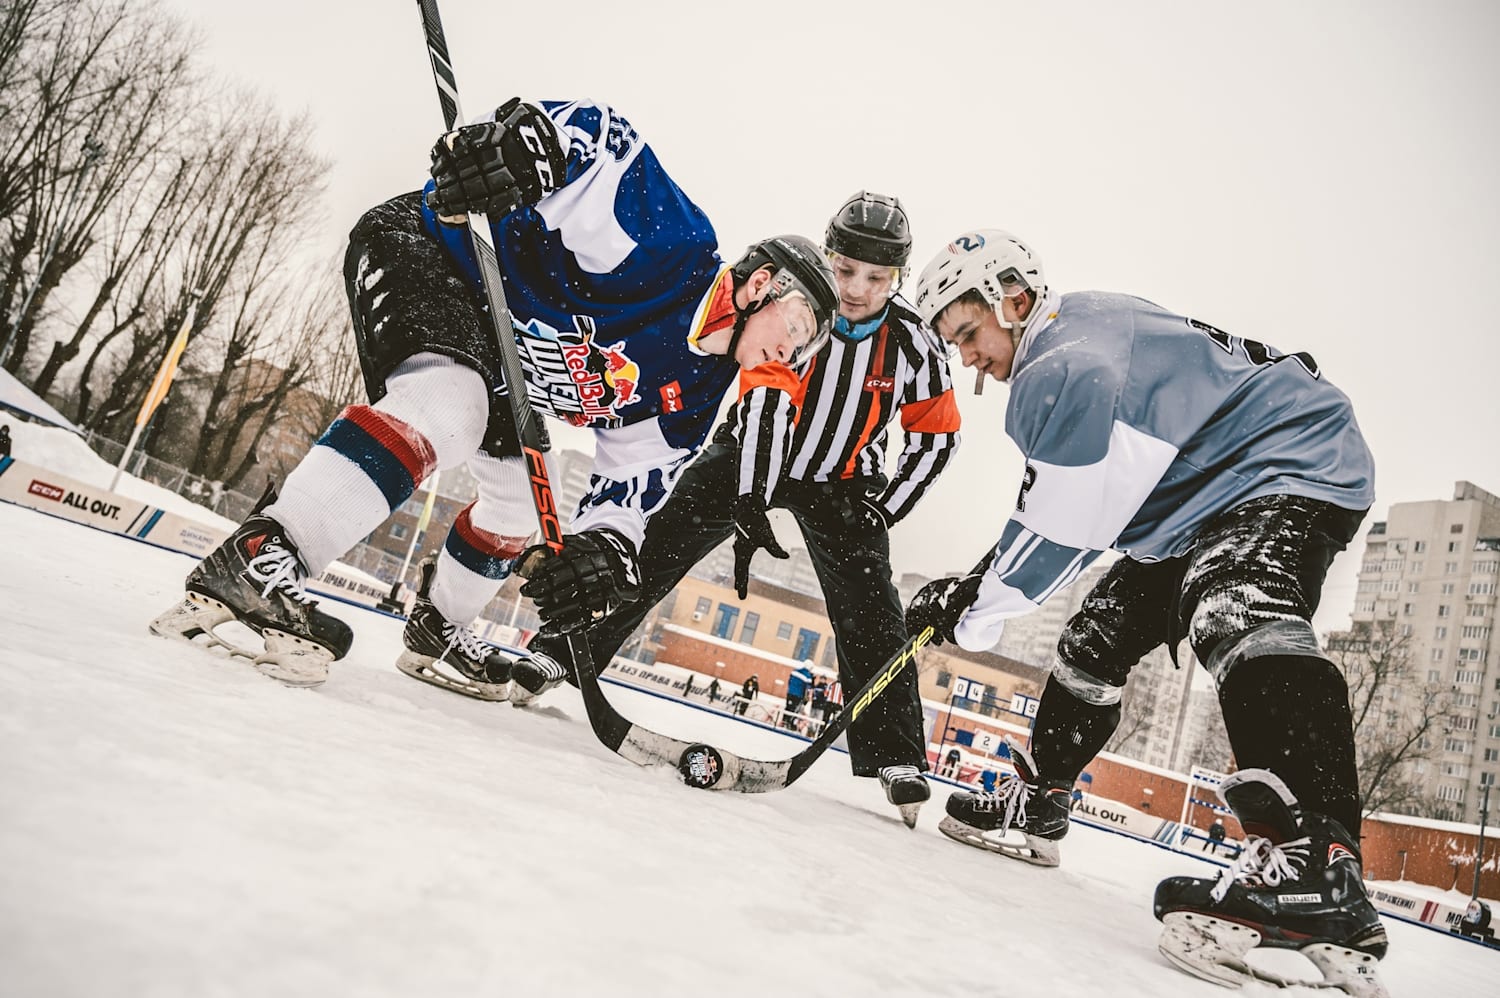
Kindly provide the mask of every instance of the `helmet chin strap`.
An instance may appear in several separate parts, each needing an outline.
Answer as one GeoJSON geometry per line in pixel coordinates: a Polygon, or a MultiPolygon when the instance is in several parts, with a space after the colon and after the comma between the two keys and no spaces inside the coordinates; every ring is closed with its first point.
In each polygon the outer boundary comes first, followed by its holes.
{"type": "Polygon", "coordinates": [[[736,351],[747,324],[748,319],[763,308],[770,299],[764,298],[754,301],[742,310],[738,305],[734,305],[735,315],[730,339],[727,350],[727,355],[731,360],[735,360],[736,351]]]}

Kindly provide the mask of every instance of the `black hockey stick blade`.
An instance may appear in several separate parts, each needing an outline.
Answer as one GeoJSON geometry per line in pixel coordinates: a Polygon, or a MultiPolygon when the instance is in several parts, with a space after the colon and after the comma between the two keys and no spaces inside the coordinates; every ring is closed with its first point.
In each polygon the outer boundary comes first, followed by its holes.
{"type": "Polygon", "coordinates": [[[790,758],[775,761],[751,759],[702,743],[690,743],[643,728],[622,717],[604,696],[591,658],[575,659],[579,684],[593,731],[602,743],[627,760],[643,766],[676,766],[686,785],[700,789],[746,793],[774,792],[790,786],[822,755],[838,736],[880,696],[900,672],[915,661],[916,652],[930,641],[934,629],[929,626],[911,637],[855,695],[851,704],[827,725],[815,740],[790,758]]]}

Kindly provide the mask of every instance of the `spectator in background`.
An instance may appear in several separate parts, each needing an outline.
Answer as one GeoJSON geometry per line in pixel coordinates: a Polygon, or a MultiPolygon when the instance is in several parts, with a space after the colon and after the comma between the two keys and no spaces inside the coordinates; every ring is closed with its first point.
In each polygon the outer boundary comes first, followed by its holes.
{"type": "Polygon", "coordinates": [[[1221,818],[1216,818],[1212,826],[1208,829],[1207,838],[1202,851],[1209,851],[1217,856],[1219,846],[1224,842],[1226,835],[1226,830],[1221,818]]]}
{"type": "Polygon", "coordinates": [[[787,683],[787,691],[783,724],[787,729],[793,729],[797,723],[796,716],[806,701],[813,678],[810,660],[804,660],[802,664],[789,675],[787,683]]]}
{"type": "Polygon", "coordinates": [[[0,424],[0,458],[9,457],[11,452],[11,441],[10,428],[8,424],[0,424]]]}
{"type": "Polygon", "coordinates": [[[961,751],[956,747],[950,747],[945,756],[943,771],[943,775],[953,778],[957,777],[962,757],[961,751]]]}
{"type": "Polygon", "coordinates": [[[758,675],[752,674],[743,684],[740,692],[741,700],[736,706],[735,714],[744,715],[749,705],[757,700],[759,692],[758,675]]]}
{"type": "Polygon", "coordinates": [[[682,698],[688,698],[691,694],[693,690],[692,676],[690,675],[685,679],[684,688],[682,694],[682,698]]]}
{"type": "Polygon", "coordinates": [[[719,680],[715,677],[709,685],[707,691],[708,700],[711,706],[718,699],[719,693],[719,680]]]}

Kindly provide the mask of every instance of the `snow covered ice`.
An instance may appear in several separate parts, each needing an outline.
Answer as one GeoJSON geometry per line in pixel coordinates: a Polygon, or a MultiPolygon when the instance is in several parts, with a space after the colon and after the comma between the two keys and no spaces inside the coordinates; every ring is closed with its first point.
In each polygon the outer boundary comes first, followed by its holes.
{"type": "MultiPolygon", "coordinates": [[[[0,851],[0,994],[21,996],[802,995],[1096,995],[1212,998],[1225,992],[1173,970],[1157,952],[1150,893],[1164,875],[1209,871],[1206,861],[1074,824],[1057,870],[1034,868],[947,841],[935,829],[948,788],[939,784],[914,833],[904,828],[875,781],[851,778],[846,755],[830,753],[788,791],[756,796],[692,792],[669,770],[640,770],[596,743],[575,690],[564,686],[533,710],[467,700],[399,675],[400,622],[350,605],[326,604],[355,627],[354,649],[319,690],[288,689],[239,662],[150,636],[145,623],[177,598],[192,559],[0,503],[0,851]]],[[[1500,954],[1390,919],[1391,951],[1380,971],[1392,995],[1478,995],[1500,968],[1500,954]]],[[[657,730],[772,759],[790,755],[803,743],[680,703],[606,684],[621,713],[657,730]]],[[[1257,961],[1310,979],[1313,969],[1294,954],[1256,953],[1257,961]]]]}

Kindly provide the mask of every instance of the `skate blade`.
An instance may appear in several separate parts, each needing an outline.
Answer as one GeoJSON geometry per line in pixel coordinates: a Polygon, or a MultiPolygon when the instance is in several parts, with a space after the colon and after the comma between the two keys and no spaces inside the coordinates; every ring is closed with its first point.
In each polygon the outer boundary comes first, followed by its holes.
{"type": "Polygon", "coordinates": [[[1253,982],[1281,988],[1296,987],[1340,990],[1354,998],[1390,998],[1376,973],[1377,958],[1367,953],[1330,943],[1314,943],[1296,950],[1310,961],[1322,976],[1321,980],[1288,976],[1250,963],[1246,954],[1262,944],[1263,934],[1255,928],[1201,913],[1182,911],[1165,915],[1158,950],[1177,968],[1193,976],[1229,987],[1237,987],[1253,982]]]}
{"type": "Polygon", "coordinates": [[[288,686],[307,688],[318,686],[327,680],[333,655],[324,647],[281,631],[267,629],[261,632],[266,651],[254,658],[253,663],[260,672],[288,686]]]}
{"type": "Polygon", "coordinates": [[[332,654],[322,647],[275,630],[267,630],[262,635],[263,649],[257,650],[240,645],[215,632],[218,626],[235,621],[233,612],[222,603],[197,593],[188,593],[179,603],[150,622],[149,630],[159,636],[186,643],[203,650],[247,660],[260,672],[291,687],[313,687],[326,681],[332,654]]]}
{"type": "Polygon", "coordinates": [[[204,650],[221,651],[230,656],[254,660],[261,652],[243,647],[215,633],[215,628],[234,619],[232,612],[217,601],[209,600],[197,594],[189,593],[177,604],[151,621],[148,627],[151,632],[162,637],[183,642],[204,650]]]}
{"type": "Polygon", "coordinates": [[[1368,953],[1329,943],[1316,943],[1298,950],[1313,963],[1324,977],[1324,985],[1342,990],[1354,998],[1389,998],[1389,994],[1376,973],[1377,958],[1368,953]]]}
{"type": "Polygon", "coordinates": [[[945,816],[939,823],[939,830],[953,840],[1033,865],[1050,868],[1060,864],[1060,852],[1056,842],[1023,834],[1023,842],[991,838],[982,830],[973,827],[951,816],[945,816]]]}
{"type": "Polygon", "coordinates": [[[503,702],[510,699],[512,684],[493,684],[481,683],[456,675],[449,675],[434,668],[435,660],[428,656],[407,650],[397,659],[396,665],[400,672],[412,678],[461,695],[488,702],[503,702]]]}
{"type": "Polygon", "coordinates": [[[1258,945],[1262,937],[1258,931],[1247,926],[1192,912],[1174,912],[1163,916],[1163,930],[1158,942],[1158,950],[1174,967],[1192,976],[1227,987],[1238,987],[1260,979],[1243,957],[1258,945]]]}
{"type": "Polygon", "coordinates": [[[897,805],[898,812],[902,821],[908,829],[914,829],[917,823],[919,810],[922,802],[897,805]]]}

